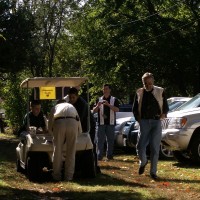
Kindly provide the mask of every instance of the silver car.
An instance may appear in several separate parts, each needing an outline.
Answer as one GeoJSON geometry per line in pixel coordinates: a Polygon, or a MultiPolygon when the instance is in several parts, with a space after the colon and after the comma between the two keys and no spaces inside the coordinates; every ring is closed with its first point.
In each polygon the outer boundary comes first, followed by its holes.
{"type": "Polygon", "coordinates": [[[199,163],[200,165],[200,94],[197,94],[197,95],[187,102],[181,106],[175,111],[168,114],[168,118],[164,120],[163,120],[162,143],[164,145],[169,149],[172,149],[173,151],[174,156],[178,161],[183,162],[191,162],[199,163]]]}

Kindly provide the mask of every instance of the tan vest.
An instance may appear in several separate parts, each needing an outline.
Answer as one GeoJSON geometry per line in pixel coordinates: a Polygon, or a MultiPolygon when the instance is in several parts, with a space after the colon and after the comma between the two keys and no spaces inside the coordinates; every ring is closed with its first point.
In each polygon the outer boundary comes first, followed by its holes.
{"type": "MultiPolygon", "coordinates": [[[[162,115],[163,102],[163,99],[162,94],[164,89],[160,87],[156,86],[153,86],[153,90],[152,93],[157,101],[159,105],[161,112],[162,115]]],[[[142,101],[143,96],[144,88],[139,88],[141,89],[138,89],[136,93],[137,93],[138,99],[138,105],[139,117],[141,117],[141,113],[142,101]]]]}
{"type": "MultiPolygon", "coordinates": [[[[104,116],[103,118],[104,114],[104,106],[103,103],[100,107],[100,114],[99,112],[100,121],[99,119],[100,125],[104,125],[104,116]]],[[[114,111],[110,109],[110,125],[114,125],[115,123],[115,113],[114,111]]],[[[116,97],[111,96],[110,101],[110,105],[114,106],[115,98],[116,97]]],[[[99,98],[99,101],[102,101],[103,100],[103,96],[99,98]]]]}

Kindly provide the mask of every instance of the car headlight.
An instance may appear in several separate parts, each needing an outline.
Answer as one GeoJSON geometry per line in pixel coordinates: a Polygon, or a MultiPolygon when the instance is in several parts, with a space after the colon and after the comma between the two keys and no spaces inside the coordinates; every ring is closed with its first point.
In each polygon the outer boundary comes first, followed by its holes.
{"type": "Polygon", "coordinates": [[[173,128],[179,129],[183,127],[184,127],[187,122],[187,118],[183,117],[179,118],[172,118],[169,122],[168,128],[169,128],[173,129],[171,128],[175,129],[173,128]]]}

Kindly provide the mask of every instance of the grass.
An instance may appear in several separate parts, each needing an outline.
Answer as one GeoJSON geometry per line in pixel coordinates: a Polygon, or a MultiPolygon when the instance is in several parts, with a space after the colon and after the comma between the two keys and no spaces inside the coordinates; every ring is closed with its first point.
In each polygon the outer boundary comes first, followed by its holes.
{"type": "Polygon", "coordinates": [[[39,199],[50,199],[85,200],[121,200],[144,199],[171,199],[175,200],[188,199],[200,199],[200,193],[199,189],[200,181],[200,170],[199,166],[193,166],[181,165],[174,160],[166,161],[160,159],[158,166],[158,175],[160,176],[160,180],[154,182],[149,175],[149,163],[147,166],[144,175],[138,175],[138,158],[134,155],[123,154],[120,152],[116,155],[114,160],[108,162],[102,161],[99,163],[102,173],[98,175],[95,179],[79,179],[72,182],[64,182],[54,183],[50,182],[42,183],[36,183],[30,182],[24,174],[16,172],[15,165],[15,150],[18,141],[11,135],[11,136],[0,134],[0,199],[28,199],[32,200],[39,199]]]}

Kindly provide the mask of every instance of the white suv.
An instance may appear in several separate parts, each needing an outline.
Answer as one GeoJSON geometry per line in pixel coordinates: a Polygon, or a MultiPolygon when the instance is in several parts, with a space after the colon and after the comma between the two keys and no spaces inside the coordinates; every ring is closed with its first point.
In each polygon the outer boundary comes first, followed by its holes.
{"type": "Polygon", "coordinates": [[[162,136],[162,144],[166,146],[168,148],[173,150],[174,157],[180,162],[192,161],[198,163],[200,163],[200,92],[199,94],[192,98],[192,99],[185,103],[181,106],[175,111],[168,114],[168,118],[162,121],[163,125],[162,136]]]}

